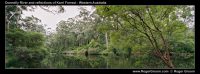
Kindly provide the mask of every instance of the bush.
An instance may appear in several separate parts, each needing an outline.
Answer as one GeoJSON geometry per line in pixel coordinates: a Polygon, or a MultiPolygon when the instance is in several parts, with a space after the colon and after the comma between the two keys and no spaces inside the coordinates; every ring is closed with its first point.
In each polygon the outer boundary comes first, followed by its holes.
{"type": "Polygon", "coordinates": [[[173,46],[173,50],[171,51],[176,52],[181,52],[194,53],[195,49],[194,48],[194,41],[188,39],[188,40],[176,42],[174,42],[172,46],[173,46]]]}
{"type": "Polygon", "coordinates": [[[43,46],[44,44],[44,37],[41,33],[33,32],[28,32],[27,35],[28,39],[27,37],[27,47],[34,47],[43,46]]]}
{"type": "Polygon", "coordinates": [[[47,53],[45,48],[44,47],[44,37],[41,33],[33,32],[27,32],[20,29],[13,29],[6,33],[6,51],[7,49],[6,56],[7,56],[6,59],[8,59],[6,65],[6,67],[10,67],[27,68],[31,68],[40,67],[41,63],[40,63],[45,57],[47,53]]]}
{"type": "Polygon", "coordinates": [[[14,50],[13,56],[9,55],[11,56],[8,55],[11,60],[10,59],[6,65],[9,65],[6,67],[16,67],[21,68],[19,67],[26,68],[36,68],[41,66],[41,63],[40,62],[45,58],[46,54],[47,54],[45,50],[41,48],[34,48],[20,47],[16,47],[15,52],[14,50]]]}

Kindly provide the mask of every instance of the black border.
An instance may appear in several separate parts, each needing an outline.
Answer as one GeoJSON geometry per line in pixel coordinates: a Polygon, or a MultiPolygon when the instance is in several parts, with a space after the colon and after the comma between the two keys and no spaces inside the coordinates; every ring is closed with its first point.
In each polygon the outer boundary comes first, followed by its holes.
{"type": "MultiPolygon", "coordinates": [[[[176,4],[181,5],[193,5],[198,3],[199,2],[200,2],[199,0],[127,0],[129,1],[123,0],[30,0],[32,1],[26,0],[4,0],[7,1],[14,1],[12,2],[17,1],[25,1],[29,2],[34,1],[34,2],[41,1],[48,1],[46,2],[50,1],[48,2],[61,1],[67,1],[71,2],[69,1],[73,2],[71,1],[75,2],[73,1],[80,2],[78,1],[92,2],[92,1],[96,2],[100,2],[104,1],[108,3],[106,5],[178,5],[176,4]]],[[[90,4],[75,4],[78,5],[92,5],[90,4]]],[[[5,4],[5,3],[4,1],[0,2],[5,4]]],[[[36,4],[39,5],[44,5],[42,4],[36,4]]],[[[106,4],[99,4],[101,5],[105,5],[106,4]]],[[[61,5],[63,5],[62,3],[61,5]]],[[[73,5],[72,3],[71,5],[73,5]]]]}
{"type": "MultiPolygon", "coordinates": [[[[13,73],[21,73],[26,72],[26,74],[29,73],[58,73],[56,74],[65,73],[75,73],[73,74],[80,73],[102,73],[100,74],[107,73],[122,73],[124,74],[129,73],[133,74],[132,70],[141,70],[139,69],[55,69],[57,70],[51,69],[24,69],[20,70],[16,69],[5,69],[5,61],[2,59],[5,59],[5,49],[4,51],[5,45],[5,20],[3,20],[5,16],[5,5],[4,1],[1,1],[0,7],[2,10],[0,14],[1,14],[1,25],[0,30],[2,30],[1,36],[3,38],[0,38],[1,44],[0,54],[2,61],[1,59],[1,64],[2,70],[0,72],[13,73]]],[[[97,0],[100,1],[105,1],[108,3],[105,5],[195,5],[195,50],[196,48],[195,53],[195,72],[198,73],[199,73],[199,62],[198,57],[200,56],[199,51],[199,39],[200,29],[198,29],[200,25],[199,25],[198,21],[199,23],[198,16],[199,18],[198,11],[199,7],[198,3],[200,3],[200,1],[198,0],[131,0],[127,1],[123,0],[113,0],[115,1],[108,0],[110,1],[102,0],[97,0]]],[[[184,70],[182,69],[142,69],[145,70],[184,70]]],[[[27,1],[25,0],[5,0],[8,1],[27,1]]],[[[76,1],[85,1],[83,0],[73,0],[76,1]]],[[[45,0],[47,1],[51,1],[53,2],[54,0],[45,0]]],[[[65,1],[63,0],[55,0],[57,1],[65,1]]],[[[41,0],[34,0],[37,1],[43,1],[41,0]]],[[[72,1],[70,0],[64,0],[67,1],[72,1]]],[[[92,0],[94,1],[96,0],[92,0]]]]}

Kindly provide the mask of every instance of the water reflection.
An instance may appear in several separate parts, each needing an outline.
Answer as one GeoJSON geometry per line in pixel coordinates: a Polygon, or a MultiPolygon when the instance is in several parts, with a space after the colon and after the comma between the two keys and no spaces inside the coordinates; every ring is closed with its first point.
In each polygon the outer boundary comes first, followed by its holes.
{"type": "Polygon", "coordinates": [[[108,68],[106,69],[115,68],[119,69],[126,68],[132,68],[130,69],[137,68],[167,68],[159,59],[152,57],[142,55],[144,56],[140,57],[142,56],[135,56],[131,55],[130,57],[123,56],[107,55],[108,56],[102,55],[89,55],[87,56],[83,55],[72,54],[68,55],[58,55],[50,56],[45,60],[43,61],[45,69],[46,68],[105,68],[103,69],[108,68]]]}
{"type": "Polygon", "coordinates": [[[44,63],[47,68],[134,68],[133,64],[135,63],[134,58],[130,57],[129,58],[116,56],[110,55],[111,56],[97,55],[87,55],[89,56],[81,55],[53,55],[55,56],[51,56],[44,62],[46,63],[44,63]]]}

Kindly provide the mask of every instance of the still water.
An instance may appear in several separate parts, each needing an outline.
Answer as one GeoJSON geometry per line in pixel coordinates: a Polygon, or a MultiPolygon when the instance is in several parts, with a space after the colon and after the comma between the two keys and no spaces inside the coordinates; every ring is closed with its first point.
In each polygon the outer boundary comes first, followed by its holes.
{"type": "Polygon", "coordinates": [[[129,57],[125,56],[108,55],[87,55],[89,56],[81,55],[56,55],[48,57],[44,63],[46,68],[101,68],[105,69],[114,68],[116,69],[121,68],[119,69],[126,68],[131,68],[129,69],[138,68],[160,68],[165,67],[162,63],[161,61],[152,59],[153,60],[149,60],[142,57],[130,56],[129,57]],[[156,61],[158,63],[152,63],[156,61]]]}
{"type": "MultiPolygon", "coordinates": [[[[60,69],[73,68],[73,69],[76,68],[82,69],[83,68],[95,68],[108,69],[112,68],[113,69],[124,69],[122,68],[129,69],[146,69],[151,68],[149,69],[156,68],[168,68],[161,60],[155,57],[153,57],[149,55],[133,56],[135,55],[128,56],[118,55],[87,55],[89,56],[81,55],[73,55],[75,54],[67,55],[59,55],[55,54],[57,55],[52,55],[47,58],[44,60],[43,61],[43,67],[46,68],[60,69]]],[[[173,58],[172,56],[173,62],[176,68],[188,68],[193,69],[195,68],[194,57],[189,59],[185,59],[184,57],[180,57],[176,56],[173,58]]]]}

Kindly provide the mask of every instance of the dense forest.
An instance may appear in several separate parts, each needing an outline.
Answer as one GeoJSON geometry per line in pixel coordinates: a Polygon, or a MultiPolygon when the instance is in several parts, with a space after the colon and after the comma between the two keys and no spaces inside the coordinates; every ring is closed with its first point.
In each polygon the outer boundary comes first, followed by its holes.
{"type": "Polygon", "coordinates": [[[178,5],[114,5],[98,6],[100,5],[92,6],[96,9],[93,12],[89,11],[83,7],[80,6],[80,14],[74,17],[65,20],[61,20],[57,23],[56,32],[52,32],[47,34],[47,30],[45,29],[45,25],[41,23],[41,20],[34,16],[30,16],[25,18],[22,18],[23,11],[30,11],[34,12],[35,9],[40,8],[51,14],[52,13],[61,14],[68,11],[64,9],[65,6],[29,6],[5,5],[5,36],[6,34],[5,43],[5,58],[6,68],[195,68],[195,41],[194,34],[195,30],[194,19],[194,6],[178,5]],[[51,10],[50,11],[51,7],[57,7],[57,10],[51,10]]]}

